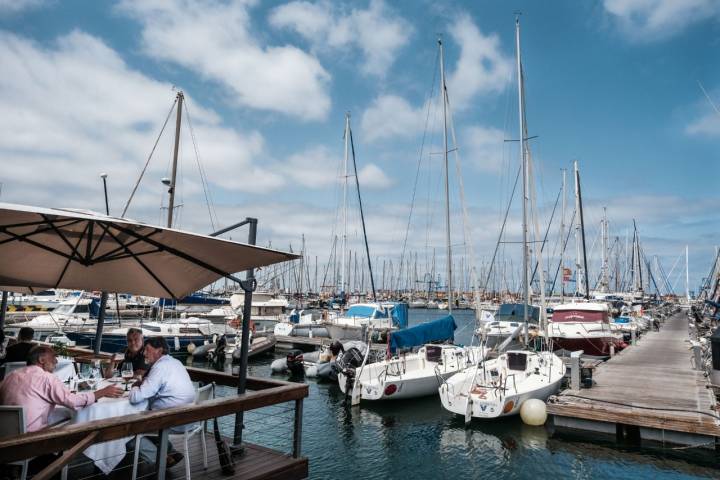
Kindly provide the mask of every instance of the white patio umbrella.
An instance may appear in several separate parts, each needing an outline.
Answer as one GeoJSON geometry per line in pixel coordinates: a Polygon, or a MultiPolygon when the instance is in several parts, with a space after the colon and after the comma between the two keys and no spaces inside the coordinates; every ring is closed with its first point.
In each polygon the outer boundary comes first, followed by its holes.
{"type": "Polygon", "coordinates": [[[48,287],[85,290],[99,290],[169,298],[181,298],[223,277],[234,278],[233,273],[300,258],[293,254],[184,231],[156,226],[81,210],[46,208],[0,203],[0,285],[9,290],[20,288],[35,289],[48,287]]]}

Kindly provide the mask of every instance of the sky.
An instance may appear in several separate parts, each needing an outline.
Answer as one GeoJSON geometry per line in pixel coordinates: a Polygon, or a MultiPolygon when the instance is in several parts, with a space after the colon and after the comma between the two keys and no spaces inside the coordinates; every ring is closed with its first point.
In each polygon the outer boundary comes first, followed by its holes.
{"type": "MultiPolygon", "coordinates": [[[[480,271],[492,258],[519,161],[515,29],[516,12],[520,12],[522,62],[536,201],[537,232],[542,236],[561,187],[561,169],[568,169],[567,222],[573,211],[572,161],[579,162],[591,276],[597,276],[600,255],[599,224],[606,208],[613,253],[624,249],[635,219],[646,256],[661,265],[675,291],[684,291],[684,248],[689,245],[691,290],[708,274],[720,239],[717,214],[720,134],[720,0],[618,0],[537,2],[317,1],[124,0],[117,2],[38,0],[0,0],[0,189],[0,202],[105,211],[101,175],[106,172],[111,215],[121,215],[146,162],[151,159],[125,216],[153,224],[165,224],[167,193],[160,179],[169,177],[176,115],[170,111],[178,90],[185,94],[178,169],[176,227],[206,234],[251,216],[259,219],[258,243],[298,251],[304,240],[309,260],[327,263],[334,240],[343,231],[343,181],[348,179],[348,250],[362,250],[355,177],[343,175],[345,114],[349,112],[370,250],[378,272],[386,262],[418,257],[418,276],[432,269],[433,250],[438,273],[445,269],[445,208],[443,180],[442,105],[438,99],[439,69],[438,38],[442,39],[446,82],[450,107],[450,186],[451,238],[457,270],[474,262],[480,271]],[[150,156],[167,116],[170,120],[150,156]]],[[[503,241],[520,240],[520,201],[513,200],[503,241]]],[[[518,269],[519,245],[503,243],[498,260],[506,272],[518,269]]],[[[547,257],[558,258],[559,210],[550,229],[547,257]]],[[[230,236],[243,241],[247,232],[240,230],[230,236]]],[[[574,257],[573,239],[566,254],[574,257]]]]}

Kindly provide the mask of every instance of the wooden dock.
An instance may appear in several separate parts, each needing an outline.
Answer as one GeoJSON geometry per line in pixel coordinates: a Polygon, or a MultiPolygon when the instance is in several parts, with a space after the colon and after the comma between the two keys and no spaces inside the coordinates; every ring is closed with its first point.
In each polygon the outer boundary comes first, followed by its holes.
{"type": "Polygon", "coordinates": [[[633,346],[627,348],[595,369],[593,374],[594,384],[590,389],[566,390],[548,400],[548,412],[557,430],[586,431],[611,435],[622,441],[639,444],[644,440],[666,443],[720,448],[720,417],[716,408],[716,400],[702,372],[692,369],[688,330],[688,317],[684,314],[677,314],[667,319],[660,332],[648,332],[633,346]]]}

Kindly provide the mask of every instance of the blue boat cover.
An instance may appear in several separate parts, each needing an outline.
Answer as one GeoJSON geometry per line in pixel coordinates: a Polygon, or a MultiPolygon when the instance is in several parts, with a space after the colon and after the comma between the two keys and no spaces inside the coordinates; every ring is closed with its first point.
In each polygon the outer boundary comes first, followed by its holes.
{"type": "Polygon", "coordinates": [[[405,329],[408,324],[408,317],[409,307],[407,303],[396,303],[392,310],[392,316],[393,324],[400,329],[405,329]]]}
{"type": "Polygon", "coordinates": [[[435,341],[454,340],[454,332],[457,327],[452,315],[449,315],[440,319],[390,333],[390,351],[394,353],[399,348],[409,348],[431,342],[435,341]]]}
{"type": "Polygon", "coordinates": [[[345,315],[347,317],[361,317],[370,318],[376,310],[375,307],[368,305],[352,305],[347,311],[345,315]]]}
{"type": "Polygon", "coordinates": [[[615,318],[613,321],[613,323],[619,323],[626,324],[630,323],[630,318],[626,316],[622,316],[615,318]]]}
{"type": "Polygon", "coordinates": [[[705,303],[717,309],[719,309],[720,307],[720,303],[715,302],[710,300],[705,300],[705,303]]]}

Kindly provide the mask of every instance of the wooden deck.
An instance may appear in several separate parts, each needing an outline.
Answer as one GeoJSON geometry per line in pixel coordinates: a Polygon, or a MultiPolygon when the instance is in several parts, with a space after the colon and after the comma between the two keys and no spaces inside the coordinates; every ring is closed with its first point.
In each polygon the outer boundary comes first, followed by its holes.
{"type": "Polygon", "coordinates": [[[678,314],[669,318],[658,332],[648,332],[638,342],[596,368],[593,375],[594,385],[591,389],[566,390],[549,400],[548,410],[556,427],[605,433],[625,437],[691,445],[712,444],[719,441],[720,425],[713,395],[702,372],[692,370],[687,315],[678,314]]]}

